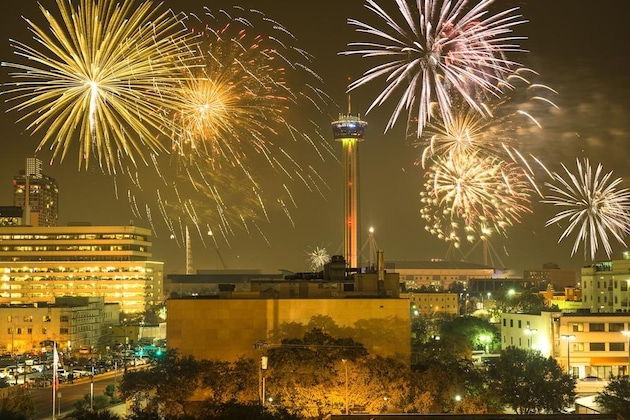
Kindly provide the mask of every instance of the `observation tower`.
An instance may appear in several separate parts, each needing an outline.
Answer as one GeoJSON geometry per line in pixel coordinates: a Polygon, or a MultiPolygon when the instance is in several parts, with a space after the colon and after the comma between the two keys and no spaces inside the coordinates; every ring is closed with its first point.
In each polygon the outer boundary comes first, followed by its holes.
{"type": "Polygon", "coordinates": [[[349,268],[358,268],[358,231],[359,227],[358,212],[358,196],[359,192],[358,175],[358,142],[363,141],[367,122],[363,121],[357,116],[351,115],[350,100],[348,103],[348,115],[341,114],[337,121],[332,122],[332,127],[334,139],[342,143],[343,151],[344,177],[344,253],[346,264],[349,268]]]}

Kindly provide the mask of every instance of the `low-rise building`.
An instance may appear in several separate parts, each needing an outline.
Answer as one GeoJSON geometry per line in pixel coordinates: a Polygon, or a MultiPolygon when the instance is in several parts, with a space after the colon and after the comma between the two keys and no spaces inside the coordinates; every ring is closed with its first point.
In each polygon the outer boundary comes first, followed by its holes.
{"type": "Polygon", "coordinates": [[[460,308],[459,295],[456,293],[443,293],[439,292],[429,293],[421,293],[412,292],[401,294],[401,298],[405,298],[409,300],[411,306],[412,314],[415,316],[431,316],[437,313],[444,314],[454,315],[456,316],[460,314],[460,308]]]}
{"type": "Polygon", "coordinates": [[[385,267],[388,272],[400,274],[400,280],[404,285],[406,290],[417,290],[423,287],[441,290],[445,290],[455,283],[461,283],[467,287],[471,279],[480,278],[492,278],[494,274],[494,269],[488,266],[472,263],[456,261],[431,260],[433,261],[390,261],[386,262],[385,267]]]}
{"type": "Polygon", "coordinates": [[[31,353],[38,353],[50,342],[56,342],[59,352],[72,353],[82,348],[92,348],[98,345],[103,330],[109,322],[113,323],[118,320],[117,305],[105,305],[103,297],[75,297],[71,298],[57,298],[54,303],[41,302],[37,304],[25,305],[0,305],[0,347],[1,351],[14,354],[31,353]]]}
{"type": "Polygon", "coordinates": [[[573,313],[548,310],[537,314],[517,313],[503,313],[501,320],[501,344],[503,349],[510,347],[529,348],[540,351],[543,356],[555,358],[572,376],[579,379],[588,378],[600,378],[601,382],[612,376],[628,374],[630,363],[630,313],[592,313],[587,310],[581,310],[573,313]]]}

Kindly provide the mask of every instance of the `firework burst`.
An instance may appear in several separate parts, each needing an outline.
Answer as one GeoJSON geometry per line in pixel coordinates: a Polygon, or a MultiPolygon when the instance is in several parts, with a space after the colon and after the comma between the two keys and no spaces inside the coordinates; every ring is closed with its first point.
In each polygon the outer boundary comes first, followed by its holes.
{"type": "Polygon", "coordinates": [[[452,98],[456,96],[463,99],[474,109],[483,114],[478,97],[501,95],[500,84],[509,85],[507,78],[518,64],[506,58],[507,53],[523,51],[516,43],[519,39],[511,34],[513,27],[524,22],[512,9],[491,15],[489,8],[493,0],[482,0],[471,6],[468,0],[442,2],[438,0],[396,0],[397,13],[389,13],[374,0],[367,0],[366,8],[375,13],[380,20],[378,26],[351,19],[347,22],[356,28],[357,32],[369,35],[371,40],[349,43],[350,50],[340,53],[381,60],[378,64],[366,71],[362,77],[349,85],[351,91],[383,77],[386,81],[386,87],[373,101],[368,111],[380,106],[401,92],[400,96],[385,130],[393,127],[403,111],[409,111],[409,117],[417,118],[417,127],[414,131],[420,136],[424,127],[434,113],[434,103],[445,124],[450,125],[452,98]]]}
{"type": "Polygon", "coordinates": [[[310,269],[315,272],[315,271],[319,271],[323,269],[324,265],[330,262],[330,256],[325,248],[317,247],[313,249],[306,252],[307,257],[306,262],[309,263],[310,269]]]}
{"type": "MultiPolygon", "coordinates": [[[[156,158],[153,167],[159,170],[164,183],[159,199],[160,214],[173,234],[180,235],[179,224],[196,224],[200,238],[209,228],[227,241],[239,230],[262,233],[259,222],[270,222],[272,211],[280,211],[293,224],[291,213],[297,204],[292,191],[303,188],[325,197],[328,188],[317,168],[335,153],[314,119],[300,125],[291,123],[306,113],[312,118],[323,115],[329,99],[318,87],[321,80],[308,66],[312,57],[295,45],[296,40],[285,27],[257,11],[248,11],[236,7],[232,10],[207,11],[202,15],[188,14],[184,22],[196,36],[195,60],[186,77],[181,79],[169,121],[172,154],[156,158]]],[[[139,196],[144,189],[138,185],[130,195],[139,196]]],[[[143,207],[135,205],[139,218],[143,207]]]]}
{"type": "Polygon", "coordinates": [[[415,139],[417,133],[410,133],[412,143],[421,150],[420,162],[423,168],[427,167],[435,156],[445,157],[462,153],[491,157],[514,162],[521,161],[518,150],[521,143],[517,138],[528,134],[534,130],[538,131],[543,128],[536,116],[540,111],[548,113],[550,109],[557,108],[553,101],[547,98],[549,91],[553,94],[557,93],[547,86],[531,82],[525,77],[528,73],[535,74],[531,69],[520,68],[508,77],[511,85],[503,88],[503,93],[501,97],[481,104],[484,111],[482,114],[465,102],[457,101],[450,111],[452,116],[447,125],[441,119],[429,122],[421,137],[415,139]],[[538,106],[541,102],[544,106],[538,106]]]}
{"type": "Polygon", "coordinates": [[[479,238],[484,238],[495,232],[505,234],[507,228],[520,221],[523,214],[531,212],[530,206],[531,186],[519,167],[511,163],[492,158],[482,157],[472,154],[459,153],[446,158],[437,158],[426,173],[425,191],[421,193],[423,206],[420,214],[427,223],[426,230],[441,239],[453,243],[459,247],[463,238],[471,242],[479,238]]]}
{"type": "Polygon", "coordinates": [[[612,171],[604,174],[602,165],[598,164],[594,170],[587,158],[582,162],[577,158],[577,173],[572,173],[563,163],[564,175],[556,172],[552,173],[552,182],[544,184],[552,191],[542,202],[555,205],[563,209],[547,222],[546,226],[568,221],[568,225],[560,237],[558,242],[576,233],[576,236],[571,255],[575,254],[582,243],[584,247],[584,257],[588,253],[593,261],[601,242],[609,258],[613,250],[609,240],[613,238],[626,247],[624,239],[630,232],[630,190],[617,188],[622,181],[621,177],[612,180],[612,171]]]}
{"type": "Polygon", "coordinates": [[[59,17],[39,5],[50,29],[45,28],[26,18],[27,25],[34,35],[35,47],[18,41],[12,41],[16,56],[27,60],[27,64],[13,63],[1,63],[14,70],[10,75],[16,80],[8,84],[9,101],[18,103],[10,109],[24,114],[18,121],[29,121],[27,128],[33,134],[43,134],[38,150],[48,144],[53,151],[51,161],[58,157],[63,160],[73,142],[79,139],[79,168],[88,168],[92,154],[96,156],[100,165],[115,173],[116,162],[122,157],[131,159],[135,164],[138,157],[144,159],[147,153],[166,150],[157,138],[165,126],[163,117],[170,107],[175,85],[172,80],[187,67],[188,51],[185,47],[188,34],[171,11],[160,12],[151,1],[138,4],[132,2],[78,0],[76,6],[65,0],[56,0],[59,17]]]}

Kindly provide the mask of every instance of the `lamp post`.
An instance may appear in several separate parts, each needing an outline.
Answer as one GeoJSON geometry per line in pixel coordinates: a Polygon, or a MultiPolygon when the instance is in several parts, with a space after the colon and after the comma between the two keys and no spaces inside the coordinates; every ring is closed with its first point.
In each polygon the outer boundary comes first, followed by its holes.
{"type": "Polygon", "coordinates": [[[626,375],[630,375],[630,332],[629,330],[625,330],[621,333],[627,337],[627,341],[628,361],[628,366],[626,370],[626,375]]]}
{"type": "Polygon", "coordinates": [[[563,334],[562,333],[561,338],[566,340],[567,342],[567,374],[572,377],[571,373],[570,364],[570,342],[575,339],[575,335],[571,334],[563,334]]]}

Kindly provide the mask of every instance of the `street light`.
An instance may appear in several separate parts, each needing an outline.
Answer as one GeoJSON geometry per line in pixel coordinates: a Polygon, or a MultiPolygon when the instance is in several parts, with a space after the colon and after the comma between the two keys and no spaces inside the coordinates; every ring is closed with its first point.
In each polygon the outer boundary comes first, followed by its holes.
{"type": "Polygon", "coordinates": [[[530,349],[532,348],[533,340],[532,335],[536,333],[537,331],[537,329],[530,329],[529,327],[524,330],[524,332],[528,338],[528,348],[530,349]]]}
{"type": "Polygon", "coordinates": [[[629,375],[630,375],[630,331],[626,330],[622,331],[622,334],[626,336],[628,340],[627,344],[628,344],[627,348],[628,352],[628,366],[626,370],[626,374],[629,375]]]}
{"type": "Polygon", "coordinates": [[[575,339],[575,335],[571,334],[563,334],[562,333],[561,338],[566,340],[567,342],[567,374],[572,377],[571,373],[570,366],[570,342],[575,339]]]}

